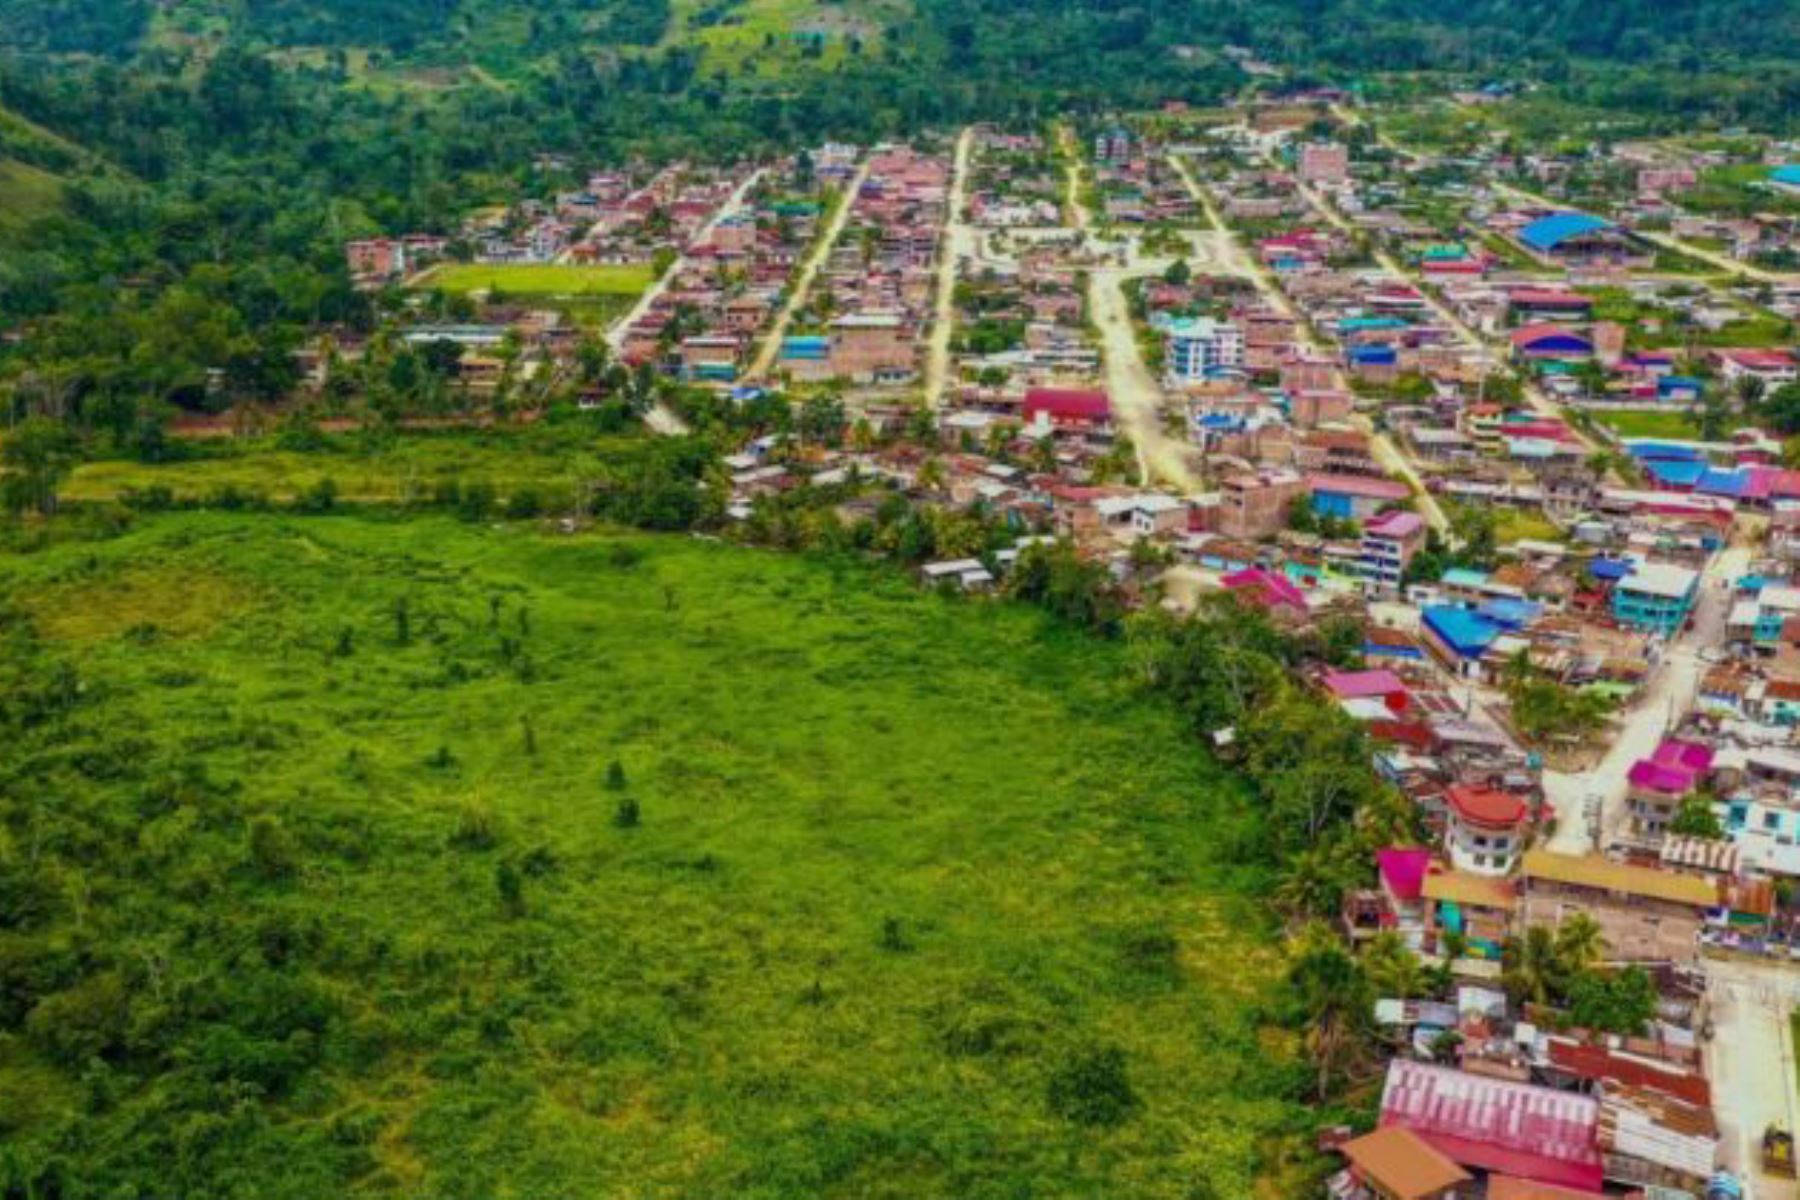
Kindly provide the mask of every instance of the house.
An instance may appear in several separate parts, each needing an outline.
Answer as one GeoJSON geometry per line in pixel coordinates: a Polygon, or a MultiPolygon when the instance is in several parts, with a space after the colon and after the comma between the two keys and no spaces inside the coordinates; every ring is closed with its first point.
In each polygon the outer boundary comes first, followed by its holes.
{"type": "Polygon", "coordinates": [[[1314,473],[1306,478],[1306,486],[1311,495],[1313,510],[1321,516],[1362,521],[1374,516],[1383,508],[1411,500],[1411,491],[1403,482],[1358,476],[1314,473]]]}
{"type": "Polygon", "coordinates": [[[1734,386],[1741,378],[1758,378],[1767,388],[1774,389],[1800,380],[1800,363],[1791,352],[1780,350],[1739,349],[1721,349],[1712,351],[1711,356],[1727,386],[1734,386]]]}
{"type": "Polygon", "coordinates": [[[1611,596],[1611,614],[1622,625],[1672,638],[1687,621],[1698,599],[1700,575],[1694,570],[1671,563],[1645,562],[1614,585],[1611,596]]]}
{"type": "Polygon", "coordinates": [[[1659,843],[1675,816],[1683,799],[1700,785],[1713,762],[1713,750],[1703,744],[1675,739],[1665,739],[1649,758],[1635,762],[1628,772],[1629,830],[1637,839],[1651,845],[1659,843]]]}
{"type": "Polygon", "coordinates": [[[1464,956],[1494,962],[1501,960],[1504,945],[1511,933],[1519,896],[1512,882],[1491,876],[1433,868],[1424,880],[1420,891],[1426,906],[1425,920],[1428,939],[1441,949],[1444,935],[1453,935],[1462,940],[1464,956]]]}
{"type": "Polygon", "coordinates": [[[963,559],[928,563],[921,568],[921,580],[929,586],[953,585],[961,590],[970,592],[988,590],[994,585],[995,579],[983,563],[975,559],[963,559]]]}
{"type": "Polygon", "coordinates": [[[1366,523],[1363,530],[1361,565],[1371,591],[1384,595],[1398,595],[1406,569],[1425,544],[1426,523],[1416,512],[1394,511],[1377,516],[1366,523]]]}
{"type": "Polygon", "coordinates": [[[1310,612],[1304,593],[1295,585],[1282,576],[1260,567],[1253,567],[1229,573],[1220,580],[1221,587],[1229,594],[1248,604],[1274,615],[1294,619],[1305,618],[1310,612]]]}
{"type": "Polygon", "coordinates": [[[1569,856],[1534,849],[1525,854],[1521,869],[1521,919],[1524,925],[1556,928],[1576,913],[1586,913],[1600,925],[1611,960],[1690,963],[1698,957],[1698,939],[1708,911],[1719,903],[1718,887],[1708,880],[1651,867],[1614,862],[1597,855],[1569,856]]]}
{"type": "Polygon", "coordinates": [[[1472,1176],[1416,1134],[1400,1126],[1388,1126],[1342,1144],[1338,1149],[1348,1162],[1346,1187],[1332,1189],[1341,1200],[1447,1200],[1468,1195],[1472,1176]]]}
{"type": "Polygon", "coordinates": [[[1502,877],[1510,875],[1524,848],[1528,813],[1526,802],[1512,793],[1494,788],[1459,784],[1449,788],[1446,795],[1449,810],[1446,833],[1446,843],[1452,863],[1457,870],[1476,875],[1502,877]]]}
{"type": "Polygon", "coordinates": [[[1220,484],[1220,503],[1218,513],[1218,530],[1229,537],[1244,540],[1257,540],[1270,537],[1286,527],[1294,502],[1305,494],[1306,484],[1300,475],[1291,471],[1272,470],[1229,477],[1220,484]]]}
{"type": "Polygon", "coordinates": [[[1464,1169],[1503,1174],[1539,1183],[1598,1194],[1604,1181],[1603,1161],[1598,1144],[1599,1104],[1594,1098],[1399,1058],[1390,1063],[1381,1101],[1379,1126],[1405,1128],[1464,1169]]]}
{"type": "Polygon", "coordinates": [[[1423,609],[1421,630],[1426,647],[1446,668],[1459,675],[1474,676],[1480,673],[1480,661],[1495,641],[1505,632],[1502,626],[1475,611],[1454,605],[1434,605],[1423,609]]]}
{"type": "Polygon", "coordinates": [[[1051,432],[1109,433],[1112,427],[1109,396],[1103,391],[1055,388],[1032,388],[1026,392],[1023,404],[1023,415],[1031,431],[1038,436],[1051,432]]]}

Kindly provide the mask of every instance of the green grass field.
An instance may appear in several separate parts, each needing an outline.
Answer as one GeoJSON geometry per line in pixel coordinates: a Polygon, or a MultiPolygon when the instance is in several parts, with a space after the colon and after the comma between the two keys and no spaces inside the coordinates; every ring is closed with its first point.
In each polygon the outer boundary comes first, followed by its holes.
{"type": "Polygon", "coordinates": [[[655,281],[650,265],[612,266],[588,266],[553,264],[447,264],[433,270],[419,280],[419,287],[440,288],[455,295],[499,289],[512,297],[637,297],[655,281]]]}
{"type": "Polygon", "coordinates": [[[1597,411],[1593,414],[1597,420],[1625,438],[1663,438],[1686,440],[1698,437],[1699,429],[1684,410],[1661,411],[1597,411]]]}
{"type": "Polygon", "coordinates": [[[633,437],[587,436],[575,430],[536,428],[413,434],[364,442],[353,435],[331,438],[325,450],[294,451],[279,449],[275,440],[194,446],[195,458],[153,465],[131,460],[100,460],[79,465],[62,492],[71,501],[112,501],[131,491],[165,486],[179,500],[201,500],[224,488],[260,492],[275,501],[289,500],[329,477],[346,501],[392,503],[422,498],[441,480],[488,483],[503,497],[520,488],[565,489],[593,476],[634,444],[633,437]]]}
{"type": "Polygon", "coordinates": [[[1243,788],[1209,764],[1175,714],[1132,689],[1122,649],[1055,627],[1034,611],[925,595],[896,575],[671,537],[548,534],[441,520],[184,514],[142,519],[125,535],[0,559],[0,668],[9,751],[0,765],[0,1013],[0,1174],[75,1194],[235,1197],[1190,1197],[1202,1176],[1223,1196],[1246,1196],[1274,1165],[1258,1149],[1303,1127],[1284,1041],[1258,1024],[1274,985],[1265,886],[1242,841],[1256,825],[1243,788]],[[1117,1125],[1078,1125],[1049,1101],[1097,1051],[1120,1050],[1135,1104],[1117,1125]]]}

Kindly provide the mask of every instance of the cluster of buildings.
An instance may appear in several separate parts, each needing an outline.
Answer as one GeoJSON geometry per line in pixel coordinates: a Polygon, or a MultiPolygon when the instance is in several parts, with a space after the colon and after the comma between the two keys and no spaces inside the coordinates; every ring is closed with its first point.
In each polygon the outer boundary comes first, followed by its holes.
{"type": "Polygon", "coordinates": [[[862,389],[889,390],[914,382],[923,370],[925,337],[931,322],[936,270],[948,206],[951,164],[947,155],[908,145],[884,145],[872,149],[863,183],[849,199],[847,220],[779,347],[775,370],[796,383],[839,381],[862,389]]]}

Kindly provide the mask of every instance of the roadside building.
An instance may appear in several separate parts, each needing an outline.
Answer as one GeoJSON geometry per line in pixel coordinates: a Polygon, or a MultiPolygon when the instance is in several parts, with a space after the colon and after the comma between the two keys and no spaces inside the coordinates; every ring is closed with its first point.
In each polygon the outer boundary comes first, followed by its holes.
{"type": "Polygon", "coordinates": [[[1719,904],[1718,886],[1704,879],[1650,867],[1614,862],[1596,855],[1569,856],[1536,849],[1525,853],[1521,870],[1522,924],[1557,928],[1575,914],[1587,914],[1599,924],[1612,961],[1693,963],[1699,954],[1699,935],[1708,911],[1719,904]]]}
{"type": "Polygon", "coordinates": [[[1524,799],[1503,790],[1472,785],[1456,785],[1449,788],[1446,796],[1449,810],[1446,832],[1446,842],[1451,862],[1457,870],[1483,876],[1502,877],[1509,875],[1518,861],[1526,841],[1529,811],[1524,799]]]}
{"type": "Polygon", "coordinates": [[[1611,611],[1616,621],[1627,627],[1671,637],[1683,627],[1697,603],[1700,579],[1698,572],[1675,564],[1652,562],[1642,564],[1614,585],[1611,597],[1611,611]]]}

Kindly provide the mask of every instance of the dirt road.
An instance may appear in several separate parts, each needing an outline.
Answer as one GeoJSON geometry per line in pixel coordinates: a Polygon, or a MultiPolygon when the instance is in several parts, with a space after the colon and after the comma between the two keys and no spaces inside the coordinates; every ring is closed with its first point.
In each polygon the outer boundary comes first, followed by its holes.
{"type": "Polygon", "coordinates": [[[812,249],[789,290],[788,296],[777,318],[764,338],[745,378],[752,381],[762,380],[774,366],[783,340],[796,314],[807,300],[817,275],[828,259],[850,218],[855,200],[867,180],[871,164],[866,159],[853,177],[825,228],[819,234],[812,249]]]}
{"type": "Polygon", "coordinates": [[[970,126],[961,132],[955,146],[952,177],[945,219],[945,234],[940,249],[932,329],[928,347],[925,380],[925,399],[928,406],[935,407],[940,404],[948,383],[955,312],[954,297],[960,261],[974,254],[975,233],[965,221],[967,183],[972,156],[975,130],[970,126]]]}

